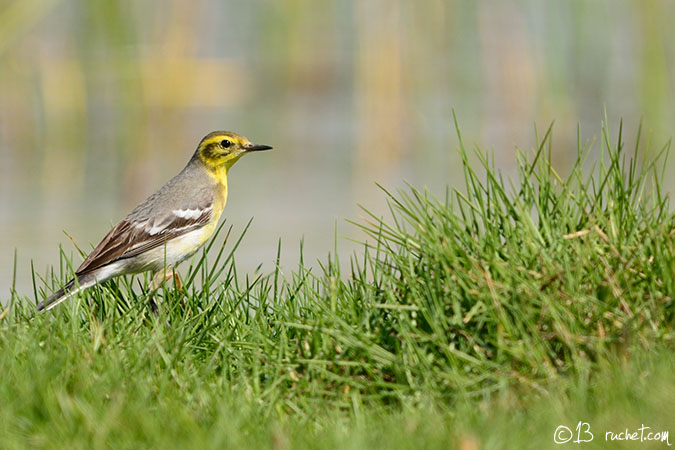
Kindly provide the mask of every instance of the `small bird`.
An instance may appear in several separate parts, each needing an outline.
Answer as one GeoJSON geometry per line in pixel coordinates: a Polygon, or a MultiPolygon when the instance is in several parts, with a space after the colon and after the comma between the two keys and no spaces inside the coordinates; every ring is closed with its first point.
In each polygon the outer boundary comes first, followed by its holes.
{"type": "Polygon", "coordinates": [[[109,232],[88,256],[75,272],[75,277],[37,306],[38,311],[51,309],[78,292],[120,275],[151,271],[155,273],[153,282],[173,276],[172,268],[195,253],[213,234],[226,203],[228,171],[245,153],[272,149],[267,145],[252,144],[248,139],[233,132],[215,131],[205,136],[200,142],[193,156],[183,170],[138,206],[109,232]]]}

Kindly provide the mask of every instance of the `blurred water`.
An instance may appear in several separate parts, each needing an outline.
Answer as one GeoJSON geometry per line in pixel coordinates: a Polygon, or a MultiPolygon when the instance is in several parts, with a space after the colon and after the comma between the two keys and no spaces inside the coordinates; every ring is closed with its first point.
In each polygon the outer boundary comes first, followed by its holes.
{"type": "MultiPolygon", "coordinates": [[[[231,172],[229,203],[225,215],[238,231],[254,216],[254,222],[236,257],[244,270],[272,270],[278,238],[283,241],[283,267],[288,270],[296,263],[300,240],[304,238],[305,259],[310,262],[332,250],[335,223],[341,236],[362,237],[344,218],[359,218],[358,202],[383,215],[387,210],[375,181],[389,188],[403,187],[405,180],[443,196],[445,185],[459,186],[457,141],[452,124],[452,108],[456,109],[465,139],[493,152],[500,167],[509,174],[514,169],[516,145],[527,150],[533,146],[535,121],[541,130],[555,119],[553,157],[563,173],[576,152],[576,126],[581,123],[583,140],[597,137],[605,109],[615,130],[623,117],[629,142],[642,118],[656,145],[671,137],[675,106],[675,42],[669,36],[675,22],[674,1],[431,1],[420,3],[387,0],[314,2],[309,0],[251,1],[69,1],[26,0],[0,2],[0,297],[8,297],[15,248],[18,252],[17,287],[21,293],[31,293],[30,260],[40,274],[58,262],[58,244],[71,253],[74,247],[61,231],[66,229],[82,247],[97,243],[111,225],[183,167],[201,136],[217,128],[240,132],[256,142],[274,145],[275,151],[244,158],[231,172]]],[[[342,237],[338,244],[344,258],[356,247],[342,237]]],[[[673,176],[667,189],[675,188],[673,176]]]]}

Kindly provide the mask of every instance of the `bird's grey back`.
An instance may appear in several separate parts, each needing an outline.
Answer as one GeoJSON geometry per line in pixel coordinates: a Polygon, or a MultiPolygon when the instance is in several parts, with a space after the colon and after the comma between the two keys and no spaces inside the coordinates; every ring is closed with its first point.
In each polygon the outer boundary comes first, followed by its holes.
{"type": "Polygon", "coordinates": [[[192,159],[182,171],[171,179],[157,191],[140,204],[128,215],[126,219],[133,222],[138,222],[153,218],[158,218],[166,215],[177,209],[198,208],[209,204],[213,199],[214,186],[217,182],[206,173],[199,160],[192,159]]]}

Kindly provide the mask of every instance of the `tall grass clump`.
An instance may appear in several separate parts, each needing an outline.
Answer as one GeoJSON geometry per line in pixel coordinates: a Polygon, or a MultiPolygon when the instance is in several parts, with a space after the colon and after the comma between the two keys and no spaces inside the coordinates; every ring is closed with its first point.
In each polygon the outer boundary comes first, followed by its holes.
{"type": "MultiPolygon", "coordinates": [[[[442,200],[413,187],[395,194],[385,191],[391,214],[386,219],[366,212],[369,219],[355,223],[366,232],[362,250],[345,265],[331,255],[312,270],[301,261],[294,271],[244,275],[237,272],[234,252],[243,239],[225,238],[215,259],[207,263],[206,251],[188,269],[181,286],[168,285],[153,293],[141,278],[122,278],[87,292],[47,314],[37,314],[30,300],[16,293],[0,315],[0,397],[12,399],[0,412],[0,422],[13,424],[12,432],[30,436],[38,443],[55,433],[70,436],[84,429],[92,438],[109,433],[96,425],[109,420],[111,433],[123,431],[141,442],[169,417],[183,431],[219,427],[252,430],[265,418],[293,416],[309,422],[322,410],[358,412],[372,404],[390,407],[428,402],[451,406],[456,399],[490,398],[495,392],[546,393],[562,380],[592,382],[600,368],[650,353],[669,354],[673,343],[674,244],[675,216],[662,186],[668,145],[648,161],[639,135],[632,151],[625,147],[620,129],[615,144],[604,131],[599,148],[580,144],[575,162],[564,177],[551,166],[551,132],[549,128],[532,155],[520,154],[517,179],[507,181],[480,150],[472,157],[459,136],[465,186],[448,190],[442,200]],[[147,305],[152,297],[161,301],[156,314],[147,305]],[[150,404],[152,416],[143,412],[150,404]]],[[[71,276],[73,264],[63,251],[58,272],[35,282],[34,302],[71,276]]]]}
{"type": "Polygon", "coordinates": [[[661,191],[668,145],[650,162],[643,162],[639,137],[631,155],[626,155],[620,129],[617,144],[611,145],[607,132],[603,132],[604,151],[592,168],[584,164],[592,149],[580,149],[568,175],[562,178],[550,165],[551,129],[547,131],[531,160],[519,154],[518,181],[508,183],[483,153],[476,152],[482,170],[473,168],[460,137],[465,189],[448,191],[443,201],[414,188],[396,195],[387,193],[391,210],[391,221],[371,215],[369,224],[359,226],[375,240],[372,249],[352,275],[347,291],[361,293],[358,303],[369,305],[370,322],[382,334],[378,340],[386,350],[400,357],[391,367],[391,376],[410,387],[420,386],[446,393],[494,387],[504,382],[541,386],[564,374],[587,374],[599,360],[618,355],[627,357],[635,349],[647,350],[656,342],[672,342],[675,260],[673,250],[675,223],[668,196],[661,191]]]}

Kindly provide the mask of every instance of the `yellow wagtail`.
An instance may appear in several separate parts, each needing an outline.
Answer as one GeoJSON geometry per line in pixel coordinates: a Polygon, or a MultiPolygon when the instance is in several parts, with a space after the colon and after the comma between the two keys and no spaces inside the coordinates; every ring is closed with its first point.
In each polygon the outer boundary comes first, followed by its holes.
{"type": "Polygon", "coordinates": [[[270,146],[253,144],[247,138],[231,132],[217,131],[209,134],[202,139],[192,157],[184,169],[138,206],[109,232],[88,256],[75,272],[75,277],[37,306],[38,311],[51,309],[76,293],[116,276],[153,270],[155,277],[166,274],[160,271],[172,268],[195,253],[211,236],[215,230],[227,200],[227,172],[245,153],[271,149],[270,146]]]}

